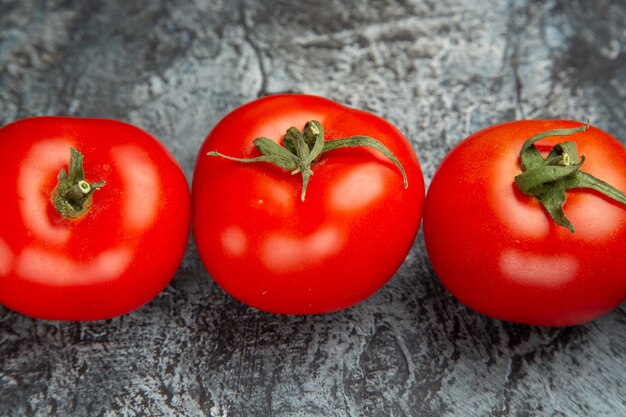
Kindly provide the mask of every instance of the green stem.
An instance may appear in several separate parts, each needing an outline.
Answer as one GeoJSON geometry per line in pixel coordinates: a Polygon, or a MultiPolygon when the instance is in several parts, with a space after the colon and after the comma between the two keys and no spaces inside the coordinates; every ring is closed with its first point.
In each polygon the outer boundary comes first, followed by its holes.
{"type": "Polygon", "coordinates": [[[63,168],[59,173],[57,177],[57,185],[51,193],[51,201],[58,212],[64,217],[72,219],[80,218],[85,215],[92,203],[92,196],[95,191],[105,185],[104,181],[90,183],[86,181],[83,166],[83,155],[75,149],[71,147],[70,152],[70,160],[67,173],[63,168]]]}
{"type": "Polygon", "coordinates": [[[324,129],[320,122],[312,120],[306,123],[303,132],[294,127],[289,128],[284,137],[282,146],[267,138],[261,137],[254,140],[253,144],[261,152],[260,156],[252,158],[238,158],[225,155],[215,151],[208,152],[207,155],[220,157],[237,162],[248,163],[265,162],[273,164],[285,170],[290,171],[292,175],[301,174],[302,180],[301,201],[305,200],[307,187],[313,172],[311,167],[320,156],[332,150],[345,147],[367,147],[377,150],[394,163],[399,170],[403,178],[404,189],[408,187],[408,180],[405,170],[397,158],[384,144],[373,138],[366,136],[355,136],[333,140],[325,141],[324,134],[324,129]]]}
{"type": "Polygon", "coordinates": [[[560,143],[554,146],[546,158],[541,155],[534,144],[538,141],[547,137],[558,136],[567,136],[588,130],[589,123],[580,127],[569,129],[559,129],[544,131],[532,137],[525,142],[520,153],[520,164],[522,173],[515,177],[515,183],[518,189],[525,194],[538,199],[555,223],[569,229],[571,233],[575,232],[574,227],[565,215],[563,208],[566,198],[566,193],[569,189],[582,188],[592,189],[626,206],[626,194],[603,181],[587,173],[580,170],[585,160],[584,156],[579,156],[576,143],[571,141],[560,143]]]}

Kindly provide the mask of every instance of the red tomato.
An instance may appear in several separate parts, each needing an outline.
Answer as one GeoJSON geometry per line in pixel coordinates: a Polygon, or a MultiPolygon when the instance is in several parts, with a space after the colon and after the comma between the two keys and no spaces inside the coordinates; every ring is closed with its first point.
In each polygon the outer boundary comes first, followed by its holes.
{"type": "MultiPolygon", "coordinates": [[[[572,325],[587,322],[615,308],[626,298],[626,207],[597,192],[585,189],[567,191],[563,211],[575,229],[575,234],[554,222],[536,198],[523,194],[514,183],[514,177],[520,174],[520,151],[524,142],[535,135],[549,129],[572,128],[581,124],[570,121],[517,121],[494,126],[473,134],[453,149],[438,168],[430,185],[424,211],[424,231],[426,247],[436,274],[453,295],[472,309],[489,316],[505,320],[535,325],[554,326],[572,325]]],[[[619,190],[626,190],[626,149],[620,142],[601,130],[592,127],[586,131],[565,137],[548,137],[535,144],[542,157],[556,144],[566,140],[575,142],[581,155],[585,157],[581,170],[603,180],[619,190]]]]}
{"type": "Polygon", "coordinates": [[[15,122],[0,129],[0,169],[4,179],[2,203],[0,207],[0,303],[23,314],[42,319],[86,320],[105,319],[126,313],[148,302],[164,288],[176,273],[188,241],[190,222],[190,194],[184,174],[168,151],[152,137],[138,128],[118,121],[53,117],[38,117],[15,122]],[[84,154],[84,173],[87,181],[106,181],[105,185],[92,193],[93,202],[86,213],[74,219],[64,217],[54,208],[51,198],[60,171],[68,168],[71,147],[84,154]]]}
{"type": "Polygon", "coordinates": [[[321,313],[342,309],[360,302],[383,286],[400,266],[413,244],[420,223],[424,194],[423,178],[418,161],[409,143],[391,124],[375,115],[343,106],[324,98],[304,95],[276,95],[254,101],[231,112],[213,129],[200,149],[192,186],[192,220],[195,239],[201,259],[214,280],[237,299],[259,309],[274,313],[303,314],[321,313]],[[293,126],[300,129],[311,120],[319,121],[325,129],[326,142],[355,135],[368,135],[383,144],[396,156],[406,172],[408,188],[403,186],[403,178],[397,167],[379,151],[364,147],[335,149],[324,154],[311,166],[314,172],[302,202],[303,179],[269,163],[246,164],[206,154],[211,151],[242,158],[259,156],[259,152],[252,143],[255,138],[268,137],[273,143],[282,143],[286,130],[293,126]]]}

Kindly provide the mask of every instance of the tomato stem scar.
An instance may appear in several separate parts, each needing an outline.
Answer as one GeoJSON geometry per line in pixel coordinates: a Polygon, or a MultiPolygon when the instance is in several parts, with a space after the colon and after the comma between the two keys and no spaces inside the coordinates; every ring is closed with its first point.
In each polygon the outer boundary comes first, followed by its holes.
{"type": "Polygon", "coordinates": [[[520,163],[522,172],[513,179],[518,189],[526,195],[537,198],[557,225],[568,228],[571,233],[575,232],[574,227],[565,215],[563,208],[566,198],[566,191],[577,188],[593,189],[610,198],[626,206],[626,194],[603,181],[579,169],[585,161],[585,156],[579,156],[577,147],[575,142],[571,141],[559,143],[552,148],[545,159],[535,147],[534,143],[546,137],[559,136],[568,136],[589,130],[589,122],[576,128],[547,130],[532,137],[523,144],[520,154],[520,163]]]}
{"type": "Polygon", "coordinates": [[[57,176],[57,184],[51,194],[51,202],[59,213],[64,217],[72,219],[80,218],[85,215],[92,203],[92,196],[94,192],[105,185],[104,181],[90,183],[85,180],[83,162],[84,156],[74,148],[70,148],[70,160],[68,170],[62,169],[57,176]]]}
{"type": "Polygon", "coordinates": [[[207,156],[218,156],[230,160],[243,163],[266,162],[276,165],[294,175],[301,174],[303,183],[301,193],[301,201],[304,202],[309,181],[313,173],[311,167],[323,154],[332,150],[347,147],[368,147],[377,150],[394,163],[402,175],[404,188],[408,188],[408,180],[405,170],[397,158],[384,144],[369,136],[354,136],[326,141],[324,137],[324,128],[320,122],[313,120],[306,123],[303,132],[294,127],[289,128],[284,135],[282,146],[267,137],[259,137],[252,142],[261,153],[260,156],[252,158],[238,158],[225,155],[215,151],[208,152],[207,156]]]}

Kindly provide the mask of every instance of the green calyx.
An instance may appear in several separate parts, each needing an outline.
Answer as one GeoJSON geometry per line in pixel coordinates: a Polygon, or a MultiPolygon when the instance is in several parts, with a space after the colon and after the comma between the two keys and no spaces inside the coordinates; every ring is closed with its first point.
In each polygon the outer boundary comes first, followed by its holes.
{"type": "Polygon", "coordinates": [[[51,201],[58,212],[64,217],[74,219],[82,217],[88,210],[92,202],[92,194],[98,189],[105,185],[104,181],[90,183],[85,180],[83,165],[83,155],[75,149],[71,147],[70,152],[70,160],[68,170],[62,169],[57,177],[58,182],[51,195],[51,201]]]}
{"type": "Polygon", "coordinates": [[[518,189],[525,194],[537,198],[557,225],[568,228],[571,233],[575,232],[573,226],[566,216],[563,210],[567,190],[585,188],[594,190],[616,201],[626,205],[626,194],[603,181],[587,173],[580,170],[585,160],[584,156],[579,156],[575,141],[556,144],[544,159],[533,143],[547,137],[560,136],[567,136],[588,130],[589,123],[579,127],[570,129],[559,129],[544,131],[532,137],[525,142],[520,153],[520,159],[522,173],[515,177],[515,183],[518,189]]]}
{"type": "Polygon", "coordinates": [[[276,165],[294,175],[301,174],[303,183],[300,200],[304,201],[308,184],[313,173],[311,166],[325,153],[338,148],[363,146],[372,148],[380,152],[397,166],[403,178],[404,187],[408,188],[408,182],[405,170],[397,158],[385,145],[373,138],[366,136],[354,136],[328,141],[324,140],[324,129],[320,122],[312,120],[306,123],[303,132],[294,127],[289,128],[285,134],[282,146],[268,138],[262,137],[256,139],[252,142],[260,152],[260,156],[253,158],[237,158],[225,155],[215,151],[207,152],[208,156],[217,156],[242,163],[266,162],[276,165]]]}

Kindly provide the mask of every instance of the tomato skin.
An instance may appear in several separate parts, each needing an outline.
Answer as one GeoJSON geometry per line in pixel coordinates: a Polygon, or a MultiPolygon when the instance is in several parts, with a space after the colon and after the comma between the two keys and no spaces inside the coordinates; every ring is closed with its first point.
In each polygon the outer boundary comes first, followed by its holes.
{"type": "Polygon", "coordinates": [[[178,269],[188,241],[190,225],[190,193],[184,174],[170,153],[154,137],[131,125],[113,120],[58,117],[36,117],[15,122],[0,129],[0,168],[4,182],[4,196],[0,211],[0,303],[15,311],[36,318],[56,320],[93,320],[111,318],[128,312],[145,304],[165,288],[178,269]],[[50,193],[56,185],[58,172],[68,166],[71,146],[84,154],[85,177],[90,181],[106,180],[106,185],[93,193],[93,205],[81,219],[69,220],[57,213],[50,200],[50,193]]]}
{"type": "Polygon", "coordinates": [[[313,314],[339,310],[360,302],[382,287],[398,269],[411,248],[419,227],[424,196],[423,178],[417,158],[410,145],[397,129],[378,116],[344,106],[321,97],[294,94],[269,96],[249,103],[233,111],[215,126],[200,149],[192,186],[192,220],[195,239],[200,257],[210,275],[227,292],[244,303],[268,312],[290,314],[313,314]],[[286,130],[293,126],[301,129],[309,120],[317,120],[324,126],[326,141],[356,135],[368,135],[382,142],[394,153],[406,170],[409,186],[405,190],[401,174],[392,163],[376,151],[364,148],[336,149],[325,154],[312,166],[313,172],[304,203],[300,199],[302,178],[267,163],[245,164],[206,155],[210,150],[245,159],[259,154],[252,143],[255,138],[263,136],[281,143],[286,130]]]}
{"type": "MultiPolygon", "coordinates": [[[[577,121],[532,121],[524,120],[493,126],[475,133],[460,143],[446,156],[436,172],[430,185],[424,209],[424,234],[427,251],[434,270],[446,288],[462,303],[487,316],[509,321],[542,326],[564,326],[584,323],[607,313],[626,299],[626,258],[623,251],[626,238],[626,208],[594,191],[586,190],[568,190],[564,211],[576,230],[574,234],[554,223],[537,200],[520,193],[512,179],[520,173],[519,154],[525,140],[543,131],[581,126],[577,121]]],[[[587,157],[581,169],[621,190],[626,190],[626,149],[619,141],[599,129],[592,127],[588,131],[566,137],[546,138],[535,144],[540,151],[546,152],[558,142],[576,141],[580,155],[587,157]]]]}

